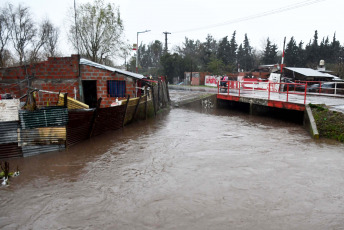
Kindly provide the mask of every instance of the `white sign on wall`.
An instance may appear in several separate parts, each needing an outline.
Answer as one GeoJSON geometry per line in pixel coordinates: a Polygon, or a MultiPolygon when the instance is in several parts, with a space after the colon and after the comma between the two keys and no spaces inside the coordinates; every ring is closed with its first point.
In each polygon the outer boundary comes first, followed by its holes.
{"type": "Polygon", "coordinates": [[[218,82],[220,78],[221,77],[215,76],[206,75],[205,78],[205,85],[208,86],[212,86],[217,87],[218,82]]]}

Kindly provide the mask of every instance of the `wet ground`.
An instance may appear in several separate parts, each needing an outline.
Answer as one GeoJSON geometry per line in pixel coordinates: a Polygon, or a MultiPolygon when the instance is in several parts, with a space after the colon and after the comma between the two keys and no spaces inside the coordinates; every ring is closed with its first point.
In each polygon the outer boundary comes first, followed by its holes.
{"type": "Polygon", "coordinates": [[[344,144],[328,140],[316,141],[310,138],[301,125],[267,117],[253,116],[242,112],[222,109],[214,110],[177,108],[160,115],[157,119],[140,122],[127,126],[122,130],[108,133],[73,147],[65,152],[50,153],[32,157],[10,160],[11,167],[19,166],[22,175],[13,179],[8,187],[0,187],[0,229],[7,229],[344,229],[344,144]]]}

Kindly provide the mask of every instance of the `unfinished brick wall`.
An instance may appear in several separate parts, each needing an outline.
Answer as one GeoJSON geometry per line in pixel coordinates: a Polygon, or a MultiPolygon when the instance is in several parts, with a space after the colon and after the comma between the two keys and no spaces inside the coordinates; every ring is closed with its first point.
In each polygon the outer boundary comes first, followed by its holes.
{"type": "MultiPolygon", "coordinates": [[[[0,69],[0,94],[9,93],[14,97],[18,98],[26,94],[28,89],[28,82],[26,79],[26,75],[30,76],[30,81],[31,87],[47,91],[67,93],[70,97],[74,97],[74,86],[77,90],[76,94],[79,95],[78,79],[79,73],[79,55],[73,55],[70,57],[51,57],[46,61],[25,66],[5,68],[0,69]]],[[[39,106],[56,103],[57,99],[57,94],[49,94],[42,92],[36,93],[37,103],[39,106]]]]}
{"type": "Polygon", "coordinates": [[[133,78],[129,77],[119,74],[114,73],[110,71],[103,69],[96,68],[92,66],[84,65],[80,65],[80,69],[82,80],[96,80],[97,88],[97,98],[102,98],[101,107],[110,107],[111,103],[115,102],[116,98],[114,97],[110,97],[110,95],[108,95],[107,82],[109,80],[121,80],[121,81],[125,80],[126,82],[126,89],[125,93],[126,97],[118,98],[118,100],[120,100],[125,99],[129,94],[131,98],[135,97],[135,81],[133,78]]]}

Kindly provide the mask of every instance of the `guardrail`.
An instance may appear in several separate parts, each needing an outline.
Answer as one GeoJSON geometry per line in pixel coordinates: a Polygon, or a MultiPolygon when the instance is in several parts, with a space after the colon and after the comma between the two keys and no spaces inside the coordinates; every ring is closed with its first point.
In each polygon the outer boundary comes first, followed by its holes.
{"type": "Polygon", "coordinates": [[[289,102],[289,95],[299,95],[303,96],[304,104],[306,104],[307,90],[307,84],[299,83],[284,83],[262,82],[256,82],[252,81],[248,82],[242,81],[218,81],[218,94],[222,93],[222,91],[226,91],[227,95],[232,94],[237,94],[240,98],[242,92],[246,91],[261,92],[267,91],[267,99],[270,100],[272,93],[281,94],[286,94],[286,102],[289,102]],[[297,87],[304,88],[303,92],[293,90],[297,87]],[[249,84],[252,87],[248,87],[249,84]]]}

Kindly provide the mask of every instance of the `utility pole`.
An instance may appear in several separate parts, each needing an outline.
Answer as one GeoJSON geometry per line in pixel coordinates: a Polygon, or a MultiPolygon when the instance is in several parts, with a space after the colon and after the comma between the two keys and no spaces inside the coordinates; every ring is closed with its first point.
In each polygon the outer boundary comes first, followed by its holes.
{"type": "Polygon", "coordinates": [[[167,36],[167,35],[172,33],[169,32],[163,32],[165,35],[165,53],[167,53],[168,49],[167,36]]]}

